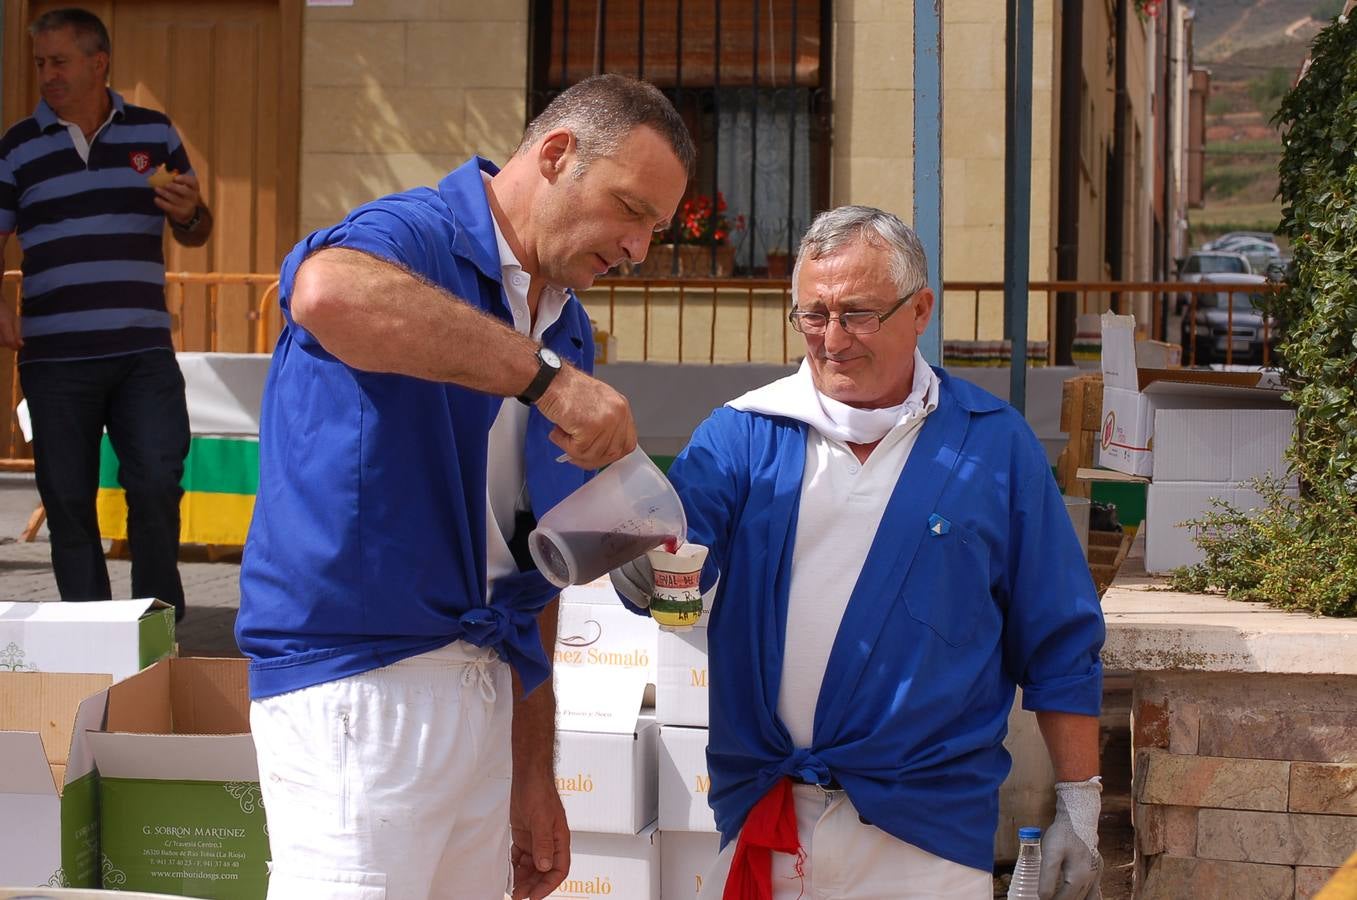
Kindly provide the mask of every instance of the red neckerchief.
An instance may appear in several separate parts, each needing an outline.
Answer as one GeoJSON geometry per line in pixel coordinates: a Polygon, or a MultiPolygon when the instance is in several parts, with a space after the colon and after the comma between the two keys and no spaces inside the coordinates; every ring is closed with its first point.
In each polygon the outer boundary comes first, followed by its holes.
{"type": "Polygon", "coordinates": [[[750,811],[740,832],[722,896],[723,900],[772,900],[772,851],[799,855],[800,849],[791,778],[784,777],[778,780],[750,811]]]}

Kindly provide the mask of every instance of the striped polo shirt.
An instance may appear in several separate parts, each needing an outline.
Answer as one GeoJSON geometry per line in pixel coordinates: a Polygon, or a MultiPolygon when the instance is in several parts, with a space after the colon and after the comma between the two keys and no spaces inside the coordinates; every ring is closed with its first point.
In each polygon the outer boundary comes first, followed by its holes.
{"type": "Polygon", "coordinates": [[[104,358],[172,347],[164,290],[165,270],[162,246],[165,215],[154,203],[155,193],[146,178],[160,164],[184,174],[192,171],[179,135],[164,113],[128,104],[111,89],[112,115],[89,146],[88,161],[82,159],[67,128],[45,101],[40,101],[34,115],[13,126],[0,140],[0,233],[17,233],[23,252],[22,348],[18,362],[104,358]]]}

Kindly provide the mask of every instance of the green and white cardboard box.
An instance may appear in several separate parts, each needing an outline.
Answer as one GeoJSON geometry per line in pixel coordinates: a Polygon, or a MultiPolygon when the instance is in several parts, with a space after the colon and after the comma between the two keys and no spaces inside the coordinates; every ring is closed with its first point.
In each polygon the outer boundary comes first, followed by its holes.
{"type": "Polygon", "coordinates": [[[116,681],[132,675],[151,663],[173,653],[175,638],[173,607],[155,598],[74,603],[19,601],[0,602],[0,671],[106,673],[116,681]]]}
{"type": "Polygon", "coordinates": [[[109,688],[105,727],[86,734],[99,774],[99,808],[103,887],[121,890],[173,893],[191,897],[263,900],[267,890],[268,843],[253,742],[249,733],[247,663],[242,659],[169,658],[109,688]]]}
{"type": "Polygon", "coordinates": [[[102,674],[45,673],[0,671],[0,884],[27,887],[95,887],[99,885],[97,781],[84,733],[102,722],[110,676],[102,674]]]}
{"type": "Polygon", "coordinates": [[[597,900],[602,897],[624,900],[660,900],[660,836],[653,825],[639,835],[593,834],[572,834],[570,872],[560,886],[548,897],[552,900],[597,900]]]}

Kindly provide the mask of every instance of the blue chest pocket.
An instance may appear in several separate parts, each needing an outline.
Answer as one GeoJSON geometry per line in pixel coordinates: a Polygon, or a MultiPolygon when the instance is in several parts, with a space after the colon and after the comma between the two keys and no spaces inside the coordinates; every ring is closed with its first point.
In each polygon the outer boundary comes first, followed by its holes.
{"type": "Polygon", "coordinates": [[[998,616],[990,591],[990,564],[988,547],[976,533],[956,522],[934,516],[929,523],[929,531],[922,539],[904,586],[903,598],[911,616],[925,625],[950,646],[961,647],[972,641],[980,623],[998,616]]]}

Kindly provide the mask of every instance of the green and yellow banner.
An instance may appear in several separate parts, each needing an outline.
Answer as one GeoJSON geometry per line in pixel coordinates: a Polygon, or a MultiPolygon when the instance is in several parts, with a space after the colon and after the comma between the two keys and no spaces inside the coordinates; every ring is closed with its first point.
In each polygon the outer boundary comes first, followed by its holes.
{"type": "MultiPolygon", "coordinates": [[[[185,463],[185,472],[181,483],[185,492],[181,502],[181,542],[243,546],[251,518],[258,485],[258,439],[250,437],[240,438],[194,436],[185,463]]],[[[106,435],[102,443],[97,507],[100,530],[105,539],[126,540],[127,507],[124,492],[118,480],[119,462],[106,435]]]]}

